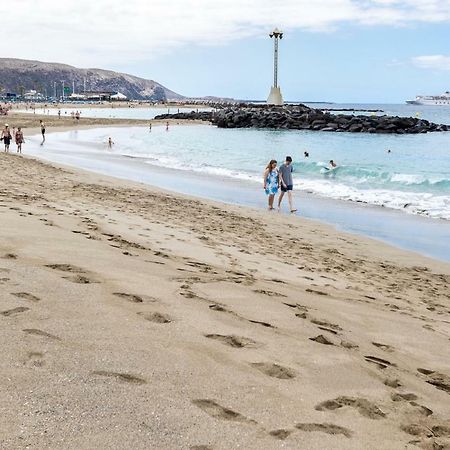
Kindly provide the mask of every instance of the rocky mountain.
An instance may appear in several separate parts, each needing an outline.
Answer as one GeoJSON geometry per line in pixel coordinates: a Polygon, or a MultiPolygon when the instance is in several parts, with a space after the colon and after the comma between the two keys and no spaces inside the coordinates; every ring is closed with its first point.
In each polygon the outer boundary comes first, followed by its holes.
{"type": "Polygon", "coordinates": [[[155,81],[141,78],[123,73],[100,69],[80,69],[69,65],[8,58],[0,58],[0,93],[10,92],[20,95],[29,90],[35,90],[47,96],[54,96],[56,88],[56,97],[62,96],[62,80],[72,93],[73,81],[75,85],[75,92],[79,93],[83,92],[85,87],[87,91],[109,91],[120,92],[130,99],[159,101],[170,100],[180,100],[184,97],[168,89],[155,81]]]}

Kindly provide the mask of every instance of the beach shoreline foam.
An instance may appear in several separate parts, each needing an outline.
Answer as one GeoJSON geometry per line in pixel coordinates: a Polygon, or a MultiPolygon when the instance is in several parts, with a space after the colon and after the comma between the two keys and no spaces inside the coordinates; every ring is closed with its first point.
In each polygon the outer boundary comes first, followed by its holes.
{"type": "Polygon", "coordinates": [[[139,184],[2,153],[0,157],[0,259],[1,339],[4,344],[0,368],[4,378],[0,387],[0,445],[7,450],[27,446],[39,448],[173,448],[254,449],[299,448],[318,449],[441,448],[450,445],[449,293],[450,265],[368,239],[335,230],[332,226],[284,215],[269,215],[264,211],[191,198],[139,184]]]}

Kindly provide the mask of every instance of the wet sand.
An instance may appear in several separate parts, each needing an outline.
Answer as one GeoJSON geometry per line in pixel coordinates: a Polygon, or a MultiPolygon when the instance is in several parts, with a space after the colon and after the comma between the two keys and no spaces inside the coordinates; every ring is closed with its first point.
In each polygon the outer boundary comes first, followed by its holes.
{"type": "Polygon", "coordinates": [[[450,448],[450,265],[397,249],[369,239],[340,232],[317,222],[163,192],[151,187],[51,165],[30,158],[0,154],[0,334],[3,352],[0,361],[0,448],[27,448],[76,449],[106,448],[167,449],[379,449],[450,448]]]}

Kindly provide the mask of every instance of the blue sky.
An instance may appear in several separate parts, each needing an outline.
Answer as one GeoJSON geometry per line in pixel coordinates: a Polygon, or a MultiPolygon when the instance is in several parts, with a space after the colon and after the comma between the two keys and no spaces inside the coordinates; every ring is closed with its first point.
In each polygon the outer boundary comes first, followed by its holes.
{"type": "MultiPolygon", "coordinates": [[[[0,56],[65,63],[80,67],[93,67],[117,70],[156,80],[172,90],[188,96],[212,95],[245,99],[266,99],[272,82],[272,43],[267,34],[276,26],[285,31],[280,50],[280,82],[285,100],[352,102],[402,102],[419,94],[437,94],[450,89],[450,0],[150,0],[78,0],[74,2],[54,0],[14,0],[14,15],[18,20],[2,21],[2,33],[9,38],[0,40],[0,56]]],[[[9,17],[12,5],[0,2],[0,17],[9,17]]]]}
{"type": "MultiPolygon", "coordinates": [[[[336,31],[325,33],[296,30],[285,34],[280,44],[280,64],[279,81],[285,99],[311,101],[402,103],[418,94],[438,94],[450,89],[450,70],[430,67],[417,67],[412,58],[421,55],[450,55],[450,24],[428,25],[421,24],[407,27],[373,26],[367,27],[347,25],[336,31]]],[[[206,47],[199,45],[190,45],[143,65],[125,65],[121,68],[144,76],[149,72],[157,80],[163,82],[172,89],[186,95],[214,95],[248,99],[263,99],[268,94],[272,80],[272,42],[268,36],[248,38],[215,47],[206,47]]]]}

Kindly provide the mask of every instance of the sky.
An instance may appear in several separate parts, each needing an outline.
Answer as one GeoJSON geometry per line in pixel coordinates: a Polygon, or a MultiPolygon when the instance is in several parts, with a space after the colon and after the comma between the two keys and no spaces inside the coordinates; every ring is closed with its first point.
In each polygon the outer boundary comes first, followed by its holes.
{"type": "Polygon", "coordinates": [[[326,101],[356,103],[402,103],[418,94],[439,94],[450,89],[450,0],[145,0],[16,0],[12,3],[0,0],[0,18],[12,16],[12,20],[2,20],[2,38],[0,42],[0,56],[70,64],[79,67],[92,67],[116,70],[158,81],[170,89],[187,96],[202,96],[211,95],[241,99],[266,99],[272,83],[273,43],[268,35],[276,26],[285,33],[280,44],[279,81],[285,100],[300,101],[326,101]]]}

